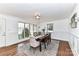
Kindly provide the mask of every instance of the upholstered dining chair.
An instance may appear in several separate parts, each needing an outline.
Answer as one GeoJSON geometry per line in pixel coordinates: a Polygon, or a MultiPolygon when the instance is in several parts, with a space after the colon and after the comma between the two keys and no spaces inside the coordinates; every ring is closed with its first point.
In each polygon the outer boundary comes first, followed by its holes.
{"type": "Polygon", "coordinates": [[[38,48],[40,44],[38,41],[36,41],[34,37],[31,37],[30,40],[30,49],[36,50],[37,46],[38,48]]]}

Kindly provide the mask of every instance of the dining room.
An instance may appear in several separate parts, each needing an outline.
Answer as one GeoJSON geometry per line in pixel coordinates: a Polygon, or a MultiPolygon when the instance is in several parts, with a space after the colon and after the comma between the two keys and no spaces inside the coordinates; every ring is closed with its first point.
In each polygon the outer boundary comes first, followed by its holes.
{"type": "Polygon", "coordinates": [[[76,55],[75,56],[79,55],[79,48],[78,46],[79,42],[78,38],[79,39],[78,35],[79,27],[78,19],[79,11],[78,13],[79,8],[79,4],[73,3],[64,3],[66,4],[60,3],[44,3],[46,4],[40,3],[17,3],[7,4],[3,3],[5,4],[0,4],[0,56],[72,56],[76,55]]]}

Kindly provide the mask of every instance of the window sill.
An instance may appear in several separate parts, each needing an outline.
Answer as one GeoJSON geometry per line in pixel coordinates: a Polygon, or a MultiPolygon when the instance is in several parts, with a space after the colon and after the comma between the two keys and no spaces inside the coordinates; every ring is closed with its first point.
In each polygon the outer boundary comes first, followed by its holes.
{"type": "Polygon", "coordinates": [[[30,37],[22,39],[19,39],[18,43],[19,42],[25,41],[30,39],[30,37]]]}
{"type": "MultiPolygon", "coordinates": [[[[17,42],[10,44],[7,45],[6,43],[6,46],[9,46],[21,43],[22,42],[30,39],[31,38],[26,38],[24,39],[18,40],[17,42]]],[[[5,46],[4,45],[4,47],[5,47],[5,46]]]]}

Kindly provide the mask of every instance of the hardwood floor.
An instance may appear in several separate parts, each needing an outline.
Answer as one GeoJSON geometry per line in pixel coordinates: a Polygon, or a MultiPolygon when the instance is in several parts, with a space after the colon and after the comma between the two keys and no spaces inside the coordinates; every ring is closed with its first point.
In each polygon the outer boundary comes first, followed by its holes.
{"type": "MultiPolygon", "coordinates": [[[[58,56],[73,56],[73,54],[69,45],[68,42],[64,41],[60,41],[58,50],[57,55],[58,56]]],[[[1,48],[0,49],[0,56],[12,56],[16,54],[17,50],[17,46],[18,44],[10,46],[7,47],[1,48]]],[[[21,43],[25,43],[25,44],[30,41],[26,41],[21,43]]]]}
{"type": "Polygon", "coordinates": [[[73,54],[70,47],[68,42],[64,41],[60,41],[58,51],[57,56],[73,56],[73,54]]]}
{"type": "Polygon", "coordinates": [[[16,54],[17,50],[17,45],[10,45],[12,46],[4,47],[0,48],[0,56],[12,56],[16,54]]]}

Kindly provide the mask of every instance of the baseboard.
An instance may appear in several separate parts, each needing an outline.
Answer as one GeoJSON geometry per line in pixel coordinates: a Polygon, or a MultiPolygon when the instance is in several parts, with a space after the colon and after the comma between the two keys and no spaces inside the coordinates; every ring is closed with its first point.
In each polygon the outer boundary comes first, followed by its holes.
{"type": "Polygon", "coordinates": [[[55,40],[64,41],[69,41],[65,39],[65,40],[53,38],[51,39],[55,40]]]}

